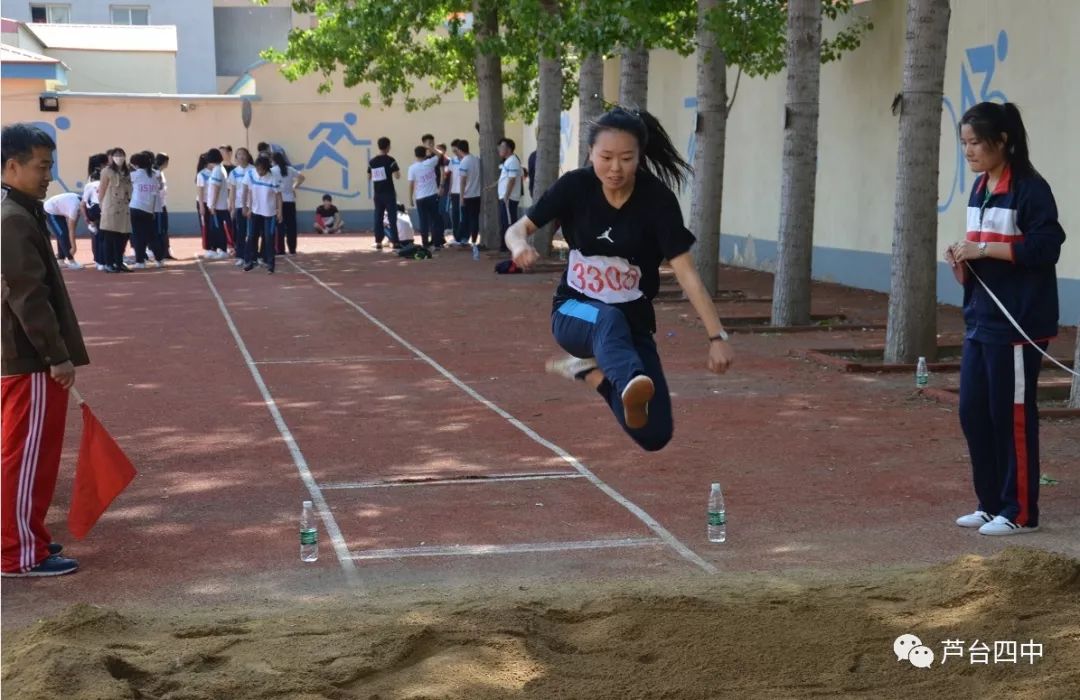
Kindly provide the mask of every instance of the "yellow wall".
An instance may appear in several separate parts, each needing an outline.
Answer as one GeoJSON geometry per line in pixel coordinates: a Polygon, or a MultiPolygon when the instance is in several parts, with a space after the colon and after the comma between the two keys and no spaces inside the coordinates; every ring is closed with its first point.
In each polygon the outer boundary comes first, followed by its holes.
{"type": "Polygon", "coordinates": [[[59,49],[49,49],[47,54],[64,62],[69,68],[67,89],[74,92],[165,93],[175,93],[177,89],[176,54],[171,52],[98,51],[59,49]]]}

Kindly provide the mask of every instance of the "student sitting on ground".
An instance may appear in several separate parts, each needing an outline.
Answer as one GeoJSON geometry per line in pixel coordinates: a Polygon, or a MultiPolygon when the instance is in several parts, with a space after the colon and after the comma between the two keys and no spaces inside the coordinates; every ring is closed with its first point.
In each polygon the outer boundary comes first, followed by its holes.
{"type": "Polygon", "coordinates": [[[331,195],[325,193],[322,198],[322,204],[316,209],[314,231],[321,235],[339,233],[343,230],[344,225],[338,209],[333,205],[331,195]]]}
{"type": "MultiPolygon", "coordinates": [[[[410,218],[405,208],[404,204],[397,204],[397,233],[401,245],[397,247],[403,247],[412,244],[414,239],[414,229],[410,218]]],[[[383,224],[385,233],[389,237],[392,231],[390,222],[388,218],[389,213],[384,214],[383,224]]]]}

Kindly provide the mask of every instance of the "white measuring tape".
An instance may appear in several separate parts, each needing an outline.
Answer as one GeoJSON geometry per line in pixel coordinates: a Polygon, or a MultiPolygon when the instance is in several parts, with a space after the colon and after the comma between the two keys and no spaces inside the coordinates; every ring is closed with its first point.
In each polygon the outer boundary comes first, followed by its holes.
{"type": "Polygon", "coordinates": [[[1049,354],[1036,344],[1025,332],[994,293],[974,270],[969,262],[965,261],[968,269],[1013,326],[1031,345],[1054,364],[1068,373],[1073,376],[1080,376],[1080,372],[1072,370],[1067,367],[1049,354]]]}

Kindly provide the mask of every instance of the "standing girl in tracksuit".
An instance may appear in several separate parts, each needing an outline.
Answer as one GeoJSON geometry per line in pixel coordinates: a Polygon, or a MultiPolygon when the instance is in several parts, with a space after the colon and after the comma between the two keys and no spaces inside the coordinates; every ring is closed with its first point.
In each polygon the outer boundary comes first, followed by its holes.
{"type": "Polygon", "coordinates": [[[130,213],[132,229],[132,245],[135,256],[134,269],[145,269],[148,257],[147,250],[152,252],[157,267],[164,267],[164,253],[158,245],[156,218],[157,200],[160,188],[160,183],[153,170],[154,155],[149,151],[143,151],[132,155],[131,161],[132,169],[131,175],[132,193],[130,204],[130,213]]]}
{"type": "Polygon", "coordinates": [[[290,255],[295,254],[297,249],[297,214],[296,191],[302,184],[305,178],[293,166],[289,165],[284,153],[277,152],[272,155],[274,166],[271,171],[280,178],[280,189],[282,201],[282,221],[276,236],[277,254],[284,254],[287,248],[290,255]]]}
{"type": "Polygon", "coordinates": [[[1034,532],[1039,528],[1038,496],[1040,475],[1037,396],[1037,382],[1044,352],[1058,329],[1058,299],[1055,267],[1065,236],[1050,187],[1031,164],[1025,127],[1016,105],[984,102],[966,111],[959,125],[960,135],[971,170],[981,174],[974,183],[967,210],[966,239],[950,246],[944,255],[964,289],[964,316],[966,328],[961,367],[959,417],[969,448],[978,509],[956,520],[961,527],[979,528],[981,535],[1010,535],[1034,532]],[[982,284],[987,285],[1034,344],[1028,342],[1003,313],[982,284]]]}
{"type": "Polygon", "coordinates": [[[262,262],[267,267],[267,272],[273,274],[275,267],[275,246],[274,241],[276,224],[282,220],[282,204],[280,178],[272,172],[270,158],[260,154],[248,175],[243,215],[249,219],[247,240],[245,246],[245,261],[244,272],[250,271],[256,266],[256,255],[260,247],[256,242],[261,239],[262,262]]]}
{"type": "Polygon", "coordinates": [[[249,174],[253,170],[250,153],[245,147],[238,147],[235,152],[235,165],[229,173],[229,196],[236,247],[237,266],[243,265],[246,258],[244,247],[246,243],[249,220],[244,214],[245,204],[247,195],[246,191],[249,174]]]}
{"type": "Polygon", "coordinates": [[[558,218],[571,249],[568,267],[556,292],[551,320],[554,339],[570,356],[548,362],[548,371],[585,382],[601,395],[626,433],[645,451],[661,450],[673,436],[671,400],[653,336],[656,329],[652,300],[659,290],[659,265],[666,258],[675,272],[677,280],[704,324],[708,370],[725,373],[735,357],[712,300],[697,274],[690,250],[696,238],[685,228],[677,197],[671,187],[681,184],[689,169],[658,121],[646,112],[632,112],[617,108],[597,119],[589,133],[590,165],[562,175],[525,216],[510,227],[505,238],[517,264],[528,269],[540,256],[526,239],[540,227],[558,218]]]}
{"type": "Polygon", "coordinates": [[[169,223],[167,205],[168,184],[164,171],[169,165],[169,156],[163,152],[155,155],[154,164],[155,173],[159,181],[160,190],[156,215],[157,234],[160,247],[164,252],[166,260],[173,260],[177,259],[172,255],[169,237],[169,223]]]}
{"type": "Polygon", "coordinates": [[[206,204],[208,216],[213,225],[210,242],[216,258],[220,259],[228,257],[227,250],[236,250],[228,201],[228,173],[224,165],[223,153],[218,148],[211,148],[206,153],[207,163],[210,170],[206,191],[206,204]]]}
{"type": "Polygon", "coordinates": [[[198,158],[196,179],[195,180],[197,197],[196,202],[196,210],[199,220],[203,257],[209,259],[216,257],[216,253],[211,247],[212,229],[213,225],[212,216],[205,204],[210,171],[206,153],[201,153],[198,158]]]}

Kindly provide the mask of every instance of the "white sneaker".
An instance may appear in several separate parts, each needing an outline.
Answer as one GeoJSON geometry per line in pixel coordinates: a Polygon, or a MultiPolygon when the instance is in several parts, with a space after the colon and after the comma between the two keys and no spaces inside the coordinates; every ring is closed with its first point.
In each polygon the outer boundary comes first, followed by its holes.
{"type": "Polygon", "coordinates": [[[73,270],[79,270],[83,269],[83,265],[74,260],[72,260],[67,262],[67,268],[73,270]]]}
{"type": "Polygon", "coordinates": [[[134,257],[132,256],[125,256],[123,259],[124,264],[131,265],[135,263],[136,262],[134,257]]]}
{"type": "Polygon", "coordinates": [[[105,265],[101,264],[96,264],[96,267],[97,271],[104,271],[107,269],[105,265]]]}
{"type": "Polygon", "coordinates": [[[590,371],[598,368],[595,358],[580,358],[570,355],[566,355],[566,357],[550,359],[545,363],[545,370],[549,373],[558,375],[570,380],[583,379],[584,375],[590,371]]]}
{"type": "Polygon", "coordinates": [[[1018,525],[1004,517],[999,515],[989,522],[979,528],[979,533],[984,535],[995,536],[1003,536],[1032,533],[1038,531],[1038,526],[1031,527],[1018,525]]]}
{"type": "Polygon", "coordinates": [[[224,250],[218,249],[216,252],[216,257],[219,259],[224,259],[228,257],[228,253],[224,250]]]}
{"type": "Polygon", "coordinates": [[[235,266],[240,267],[245,265],[245,261],[242,259],[238,259],[234,264],[235,266]]]}
{"type": "Polygon", "coordinates": [[[961,527],[972,528],[977,528],[992,521],[994,517],[981,510],[976,510],[975,512],[960,517],[955,520],[956,524],[961,527]]]}
{"type": "Polygon", "coordinates": [[[146,264],[144,263],[136,263],[131,267],[134,269],[141,270],[146,269],[146,264]]]}
{"type": "Polygon", "coordinates": [[[648,421],[648,405],[655,393],[655,387],[652,379],[645,375],[638,375],[629,382],[621,394],[624,411],[624,417],[626,425],[629,429],[637,429],[644,428],[648,421]]]}
{"type": "Polygon", "coordinates": [[[206,259],[214,259],[215,255],[214,251],[207,249],[202,251],[202,257],[206,259]]]}
{"type": "Polygon", "coordinates": [[[149,251],[147,251],[147,259],[150,261],[156,261],[156,257],[154,256],[153,252],[149,251]]]}
{"type": "Polygon", "coordinates": [[[162,268],[166,267],[164,261],[160,261],[160,260],[155,262],[155,264],[157,268],[162,268]]]}

